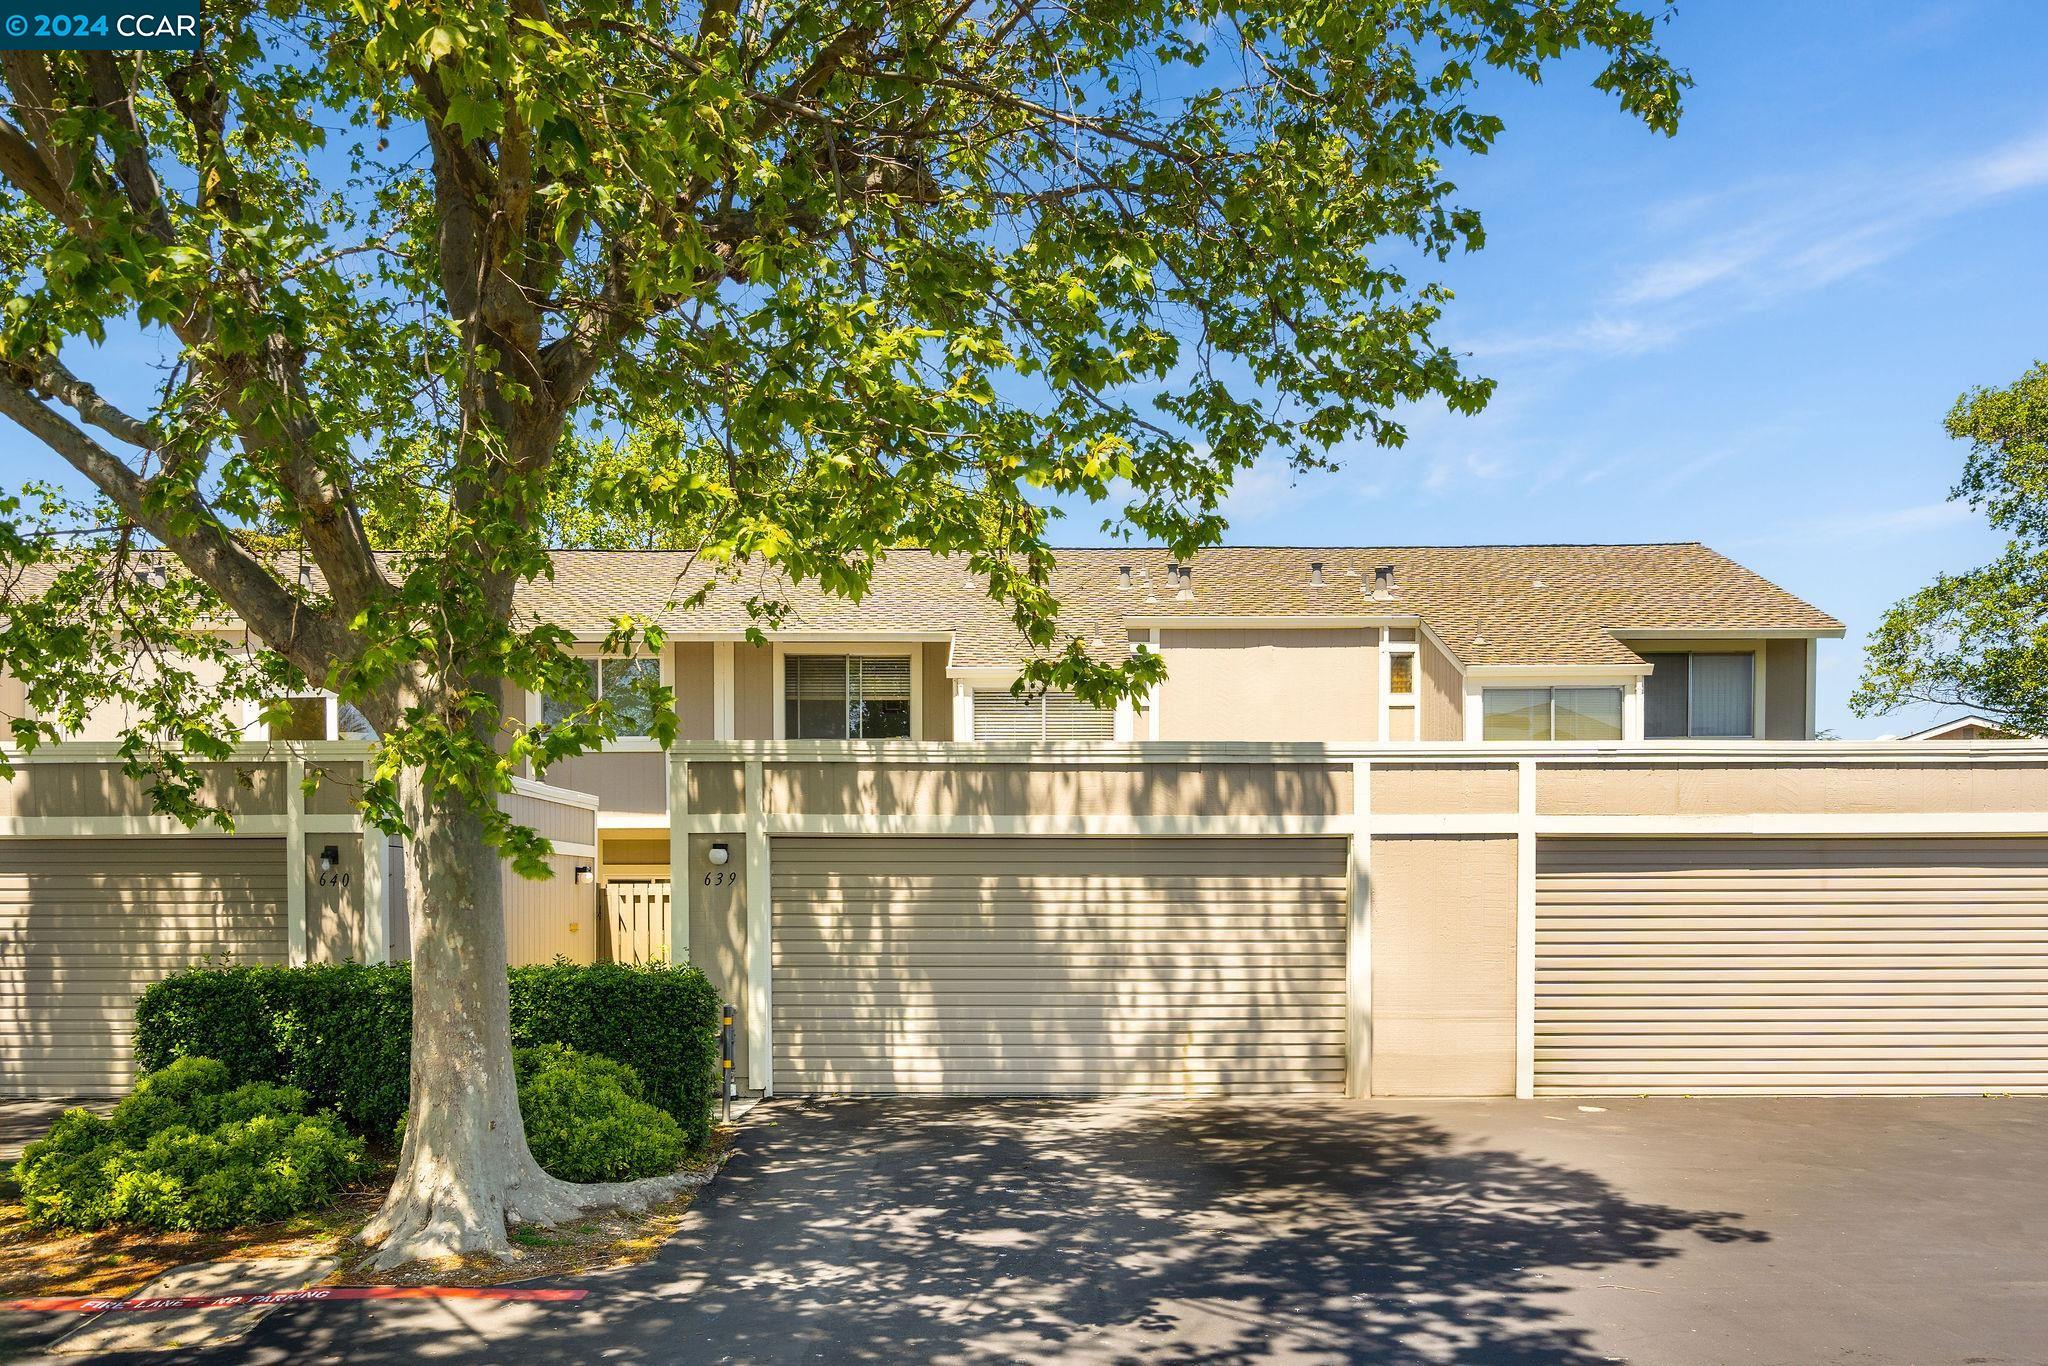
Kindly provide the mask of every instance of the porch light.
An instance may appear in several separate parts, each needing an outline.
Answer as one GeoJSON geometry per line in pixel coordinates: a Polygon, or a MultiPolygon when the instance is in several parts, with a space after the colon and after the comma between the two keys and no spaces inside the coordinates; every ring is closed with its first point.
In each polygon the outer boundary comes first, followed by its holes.
{"type": "Polygon", "coordinates": [[[730,850],[728,844],[721,842],[711,844],[708,854],[709,862],[715,866],[722,866],[728,863],[730,858],[730,850]]]}
{"type": "Polygon", "coordinates": [[[588,865],[577,865],[574,869],[574,881],[580,885],[586,885],[594,882],[594,869],[588,865]]]}
{"type": "Polygon", "coordinates": [[[319,870],[323,873],[332,873],[338,865],[339,859],[338,846],[330,844],[322,848],[318,861],[319,870]]]}

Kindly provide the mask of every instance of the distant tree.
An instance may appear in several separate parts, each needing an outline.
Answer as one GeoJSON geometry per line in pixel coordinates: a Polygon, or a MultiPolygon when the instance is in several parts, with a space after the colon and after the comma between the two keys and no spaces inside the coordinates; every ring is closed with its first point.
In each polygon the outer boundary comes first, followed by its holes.
{"type": "MultiPolygon", "coordinates": [[[[1432,337],[1449,291],[1408,274],[1483,240],[1444,164],[1491,148],[1503,122],[1469,103],[1483,74],[1535,79],[1577,50],[1594,85],[1655,130],[1672,131],[1687,80],[1657,49],[1654,17],[1617,0],[841,0],[512,0],[511,4],[208,1],[199,53],[0,52],[0,411],[99,491],[90,507],[0,507],[8,600],[0,660],[50,721],[17,723],[17,743],[41,742],[109,695],[136,708],[127,756],[181,816],[203,816],[191,759],[225,753],[229,697],[312,683],[356,708],[380,738],[367,815],[406,838],[414,977],[413,1108],[390,1199],[366,1231],[385,1261],[507,1247],[507,1220],[551,1222],[619,1192],[581,1190],[542,1173],[524,1144],[508,1040],[501,867],[539,871],[547,843],[497,809],[513,773],[603,744],[622,705],[651,709],[663,744],[675,734],[670,694],[595,697],[565,628],[518,612],[519,586],[551,573],[551,537],[700,545],[705,564],[766,566],[835,595],[859,595],[894,546],[958,555],[1015,622],[1031,679],[1102,705],[1157,681],[1155,656],[1099,657],[1060,624],[1040,501],[1117,499],[1112,524],[1186,554],[1219,538],[1231,479],[1263,455],[1317,467],[1343,442],[1399,443],[1396,405],[1435,399],[1474,412],[1490,390],[1432,337]],[[268,645],[267,679],[181,665],[229,615],[268,645]],[[110,337],[160,355],[164,369],[126,405],[96,381],[94,348],[110,337]],[[570,715],[529,727],[500,708],[507,685],[572,702],[570,715]],[[592,430],[635,434],[610,455],[569,438],[592,430]],[[166,579],[131,549],[164,546],[182,566],[166,579]]],[[[627,618],[607,646],[658,650],[661,631],[627,618]]]]}
{"type": "Polygon", "coordinates": [[[1962,478],[1950,495],[1987,514],[1991,525],[2012,537],[2001,555],[1990,564],[1956,574],[1947,574],[1890,608],[1867,644],[1865,673],[1850,703],[1858,715],[1872,715],[1910,704],[1930,703],[1969,709],[2029,734],[2048,734],[2048,363],[2037,363],[2009,387],[1974,389],[1959,398],[1944,423],[1950,437],[1971,443],[1962,478]]]}

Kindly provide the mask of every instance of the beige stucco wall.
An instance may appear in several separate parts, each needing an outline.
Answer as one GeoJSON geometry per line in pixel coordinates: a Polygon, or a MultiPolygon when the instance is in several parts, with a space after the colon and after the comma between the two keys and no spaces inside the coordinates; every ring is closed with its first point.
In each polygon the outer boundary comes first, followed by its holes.
{"type": "MultiPolygon", "coordinates": [[[[308,955],[313,962],[366,961],[368,951],[366,918],[364,840],[358,835],[307,833],[301,839],[306,891],[306,924],[308,955]],[[339,857],[335,870],[323,874],[318,857],[327,846],[335,847],[339,857]]],[[[384,838],[380,833],[376,840],[381,845],[384,838]]]]}
{"type": "Polygon", "coordinates": [[[1668,764],[1613,762],[1538,765],[1536,808],[1542,815],[1734,815],[1797,812],[2024,812],[2048,809],[2048,764],[1937,763],[1831,764],[1824,762],[1762,761],[1754,763],[1668,764]]]}
{"type": "Polygon", "coordinates": [[[1451,814],[1514,812],[1518,807],[1519,783],[1517,770],[1513,765],[1380,763],[1371,768],[1369,805],[1375,813],[1400,814],[1446,813],[1451,814]]]}
{"type": "Polygon", "coordinates": [[[667,754],[659,751],[612,751],[570,757],[553,764],[542,777],[551,785],[597,796],[604,813],[662,814],[667,810],[667,754]]]}
{"type": "Polygon", "coordinates": [[[1168,672],[1157,701],[1161,740],[1367,741],[1376,738],[1378,682],[1377,632],[1370,628],[1337,629],[1179,629],[1162,631],[1160,647],[1168,672]]]}
{"type": "MultiPolygon", "coordinates": [[[[18,763],[13,779],[0,783],[0,817],[145,816],[157,814],[144,782],[124,777],[117,763],[18,763]]],[[[283,814],[288,783],[284,764],[273,762],[231,762],[201,766],[206,775],[204,801],[243,816],[283,814]]]]}
{"type": "Polygon", "coordinates": [[[1370,862],[1372,947],[1371,1086],[1375,1096],[1476,1096],[1513,1094],[1515,1078],[1515,840],[1511,837],[1375,837],[1370,862]]]}
{"type": "Polygon", "coordinates": [[[686,791],[688,810],[695,814],[740,813],[744,808],[745,795],[744,782],[745,770],[743,764],[716,762],[690,762],[686,770],[686,791]]]}
{"type": "Polygon", "coordinates": [[[696,834],[689,838],[688,882],[690,962],[701,970],[723,1000],[739,1007],[739,1026],[736,1030],[737,1069],[743,1081],[749,1076],[748,1029],[744,1014],[748,936],[744,870],[746,866],[746,837],[735,834],[696,834]],[[709,849],[715,841],[728,844],[731,858],[721,869],[709,863],[709,849]]]}
{"type": "Polygon", "coordinates": [[[1019,815],[1338,815],[1350,811],[1352,781],[1349,765],[1181,764],[1058,765],[771,763],[765,771],[765,809],[772,813],[1019,815]]]}

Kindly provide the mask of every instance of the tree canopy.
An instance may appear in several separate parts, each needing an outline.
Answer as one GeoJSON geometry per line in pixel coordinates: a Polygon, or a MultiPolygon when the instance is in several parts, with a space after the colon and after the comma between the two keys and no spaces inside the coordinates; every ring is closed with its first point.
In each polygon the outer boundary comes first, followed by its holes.
{"type": "MultiPolygon", "coordinates": [[[[514,610],[518,586],[550,572],[549,541],[591,514],[634,535],[694,544],[710,567],[759,566],[851,596],[896,546],[958,555],[1014,619],[1031,679],[1103,703],[1157,680],[1154,655],[1097,655],[1059,626],[1045,503],[1102,502],[1109,530],[1190,552],[1219,538],[1231,479],[1262,456],[1313,468],[1342,445],[1400,442],[1399,405],[1436,401],[1474,412],[1490,393],[1434,335],[1449,297],[1431,266],[1484,240],[1478,212],[1458,202],[1446,162],[1492,149],[1504,124],[1473,102],[1489,77],[1536,79],[1565,60],[1650,129],[1672,132],[1688,80],[1657,48],[1656,17],[1616,0],[1077,0],[751,0],[269,5],[216,0],[197,53],[0,52],[0,411],[94,486],[92,506],[31,494],[0,507],[1,667],[25,683],[36,715],[13,723],[18,744],[54,739],[96,701],[130,704],[129,756],[172,810],[199,814],[189,757],[224,753],[236,700],[304,679],[359,709],[381,736],[367,814],[407,835],[416,990],[414,1120],[383,1233],[400,1252],[503,1246],[503,1217],[549,1218],[575,1205],[525,1159],[504,1055],[498,855],[534,871],[544,844],[497,813],[512,773],[599,745],[615,728],[561,626],[514,610]],[[508,686],[583,704],[540,725],[502,712],[508,686]],[[268,647],[252,657],[224,648],[213,629],[232,617],[268,647]],[[626,445],[591,479],[592,442],[626,445]],[[157,363],[139,383],[118,356],[157,363]]],[[[622,618],[607,649],[658,649],[658,626],[622,618]]],[[[675,710],[656,686],[653,709],[670,739],[675,710]]]]}
{"type": "Polygon", "coordinates": [[[1851,705],[1860,716],[1918,703],[1966,708],[2005,722],[2024,734],[2048,734],[2048,363],[2038,362],[2007,387],[1974,389],[1959,398],[1943,424],[1950,437],[1970,443],[1962,476],[1950,495],[1985,513],[1993,527],[2011,535],[2005,550],[1991,564],[1944,576],[1888,609],[1868,644],[1865,672],[1851,705]]]}

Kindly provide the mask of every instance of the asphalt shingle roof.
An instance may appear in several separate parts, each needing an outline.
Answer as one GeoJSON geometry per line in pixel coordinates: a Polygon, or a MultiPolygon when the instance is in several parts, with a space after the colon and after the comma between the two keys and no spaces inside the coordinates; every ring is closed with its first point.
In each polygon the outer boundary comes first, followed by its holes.
{"type": "MultiPolygon", "coordinates": [[[[1698,542],[1628,545],[1329,547],[1219,547],[1195,556],[1189,597],[1169,583],[1166,552],[1141,548],[1061,549],[1054,581],[1064,626],[1107,656],[1123,648],[1128,622],[1183,618],[1254,617],[1332,618],[1413,613],[1439,636],[1463,665],[1632,665],[1641,661],[1613,632],[1840,631],[1839,621],[1698,542]],[[1392,564],[1396,589],[1389,599],[1372,597],[1374,568],[1392,564]],[[1324,564],[1324,586],[1310,585],[1310,563],[1324,564]],[[1133,586],[1121,588],[1119,568],[1132,567],[1133,586]]],[[[1014,666],[1024,650],[1006,611],[956,560],[915,551],[895,551],[876,569],[871,593],[858,603],[828,596],[809,584],[792,588],[767,568],[747,568],[694,609],[669,608],[705,582],[707,568],[686,553],[556,551],[554,578],[526,586],[520,608],[580,633],[601,633],[624,612],[660,622],[670,632],[736,632],[756,623],[746,604],[756,596],[789,604],[784,633],[951,634],[955,669],[1014,666]]]]}

